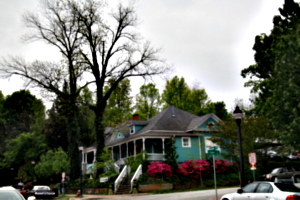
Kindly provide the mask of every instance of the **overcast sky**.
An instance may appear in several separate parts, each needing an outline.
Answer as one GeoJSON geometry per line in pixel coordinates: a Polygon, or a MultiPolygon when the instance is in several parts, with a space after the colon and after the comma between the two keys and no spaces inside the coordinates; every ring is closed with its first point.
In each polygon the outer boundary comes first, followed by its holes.
{"type": "MultiPolygon", "coordinates": [[[[162,48],[161,56],[174,66],[175,71],[168,77],[178,76],[185,78],[186,82],[191,86],[196,82],[200,83],[201,87],[205,89],[212,102],[224,101],[229,112],[234,106],[234,99],[241,98],[247,101],[250,96],[250,90],[243,87],[245,80],[240,75],[241,70],[254,63],[252,48],[255,36],[264,33],[269,34],[272,27],[273,16],[279,14],[278,8],[283,6],[284,0],[137,0],[136,4],[138,16],[140,21],[139,30],[144,37],[152,42],[153,46],[162,48]]],[[[22,14],[26,11],[34,11],[38,4],[39,0],[0,0],[0,58],[9,55],[21,55],[27,60],[53,58],[58,54],[49,51],[49,47],[39,43],[28,44],[22,43],[20,37],[25,33],[25,28],[22,22],[22,14]]],[[[0,89],[4,95],[11,94],[15,91],[22,89],[22,82],[19,77],[8,80],[0,80],[0,89]]],[[[157,86],[161,91],[164,87],[165,81],[161,79],[156,79],[157,86]]],[[[132,89],[135,94],[143,82],[137,82],[132,89]]],[[[108,0],[112,2],[117,0],[108,0]]]]}

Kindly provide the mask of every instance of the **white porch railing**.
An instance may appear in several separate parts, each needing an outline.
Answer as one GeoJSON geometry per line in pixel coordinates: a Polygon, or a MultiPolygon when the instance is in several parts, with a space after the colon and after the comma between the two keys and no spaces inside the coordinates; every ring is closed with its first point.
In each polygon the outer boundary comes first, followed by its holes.
{"type": "Polygon", "coordinates": [[[126,176],[127,174],[127,166],[125,165],[122,171],[119,175],[114,184],[114,192],[116,192],[121,183],[126,176]]]}
{"type": "Polygon", "coordinates": [[[164,159],[164,154],[159,153],[161,154],[148,153],[147,156],[148,154],[147,160],[152,161],[163,161],[164,159]]]}
{"type": "Polygon", "coordinates": [[[137,180],[142,173],[142,165],[139,165],[139,166],[132,178],[130,183],[131,189],[130,191],[132,192],[133,188],[133,184],[134,180],[137,180]]]}

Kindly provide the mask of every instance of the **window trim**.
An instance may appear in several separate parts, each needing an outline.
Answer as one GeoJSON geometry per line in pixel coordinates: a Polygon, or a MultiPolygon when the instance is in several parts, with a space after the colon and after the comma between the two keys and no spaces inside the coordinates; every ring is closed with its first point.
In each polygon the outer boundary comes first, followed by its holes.
{"type": "Polygon", "coordinates": [[[191,147],[191,138],[189,137],[182,137],[182,146],[183,148],[187,148],[191,147]],[[185,144],[184,140],[187,139],[188,144],[187,145],[183,145],[185,144]]]}

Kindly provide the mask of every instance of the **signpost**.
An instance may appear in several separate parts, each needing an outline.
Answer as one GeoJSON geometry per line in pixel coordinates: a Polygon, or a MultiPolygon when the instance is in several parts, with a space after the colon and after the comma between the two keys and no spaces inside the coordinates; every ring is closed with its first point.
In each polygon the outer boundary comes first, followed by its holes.
{"type": "Polygon", "coordinates": [[[208,154],[213,156],[213,160],[214,176],[214,181],[215,187],[216,199],[218,199],[217,189],[216,180],[216,174],[215,159],[215,155],[216,155],[220,154],[220,150],[219,152],[218,147],[214,146],[212,147],[210,147],[209,151],[208,149],[208,154]]]}
{"type": "Polygon", "coordinates": [[[250,167],[250,168],[253,172],[253,179],[255,182],[255,177],[256,163],[256,153],[250,153],[248,154],[249,160],[249,162],[251,166],[250,167]]]}

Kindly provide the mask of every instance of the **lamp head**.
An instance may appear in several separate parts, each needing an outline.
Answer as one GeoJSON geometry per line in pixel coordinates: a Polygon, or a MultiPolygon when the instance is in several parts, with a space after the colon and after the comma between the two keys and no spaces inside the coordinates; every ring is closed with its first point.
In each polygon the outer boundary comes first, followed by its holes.
{"type": "Polygon", "coordinates": [[[233,115],[235,119],[242,119],[243,115],[242,109],[241,111],[239,107],[240,106],[236,106],[235,110],[233,111],[233,115]]]}

